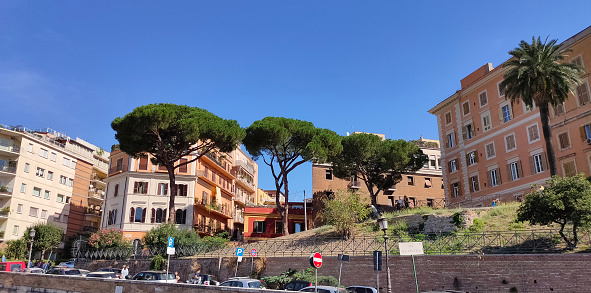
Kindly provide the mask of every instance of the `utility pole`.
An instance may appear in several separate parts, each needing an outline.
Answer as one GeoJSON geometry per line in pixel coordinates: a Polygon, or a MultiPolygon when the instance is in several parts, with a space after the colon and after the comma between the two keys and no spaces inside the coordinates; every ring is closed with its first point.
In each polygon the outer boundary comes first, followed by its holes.
{"type": "Polygon", "coordinates": [[[305,220],[304,227],[304,231],[307,231],[307,209],[306,194],[304,189],[303,193],[304,191],[304,212],[305,220]]]}

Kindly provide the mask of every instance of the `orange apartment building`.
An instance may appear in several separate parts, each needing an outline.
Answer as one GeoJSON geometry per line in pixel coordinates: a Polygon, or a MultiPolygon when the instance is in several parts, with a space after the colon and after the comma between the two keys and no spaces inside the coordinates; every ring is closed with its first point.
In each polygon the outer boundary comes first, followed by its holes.
{"type": "MultiPolygon", "coordinates": [[[[413,173],[402,174],[402,179],[399,183],[384,191],[378,195],[377,202],[382,210],[387,210],[396,206],[396,200],[407,196],[410,202],[410,207],[429,206],[437,208],[445,206],[440,161],[440,157],[439,142],[435,140],[429,140],[421,138],[416,143],[429,159],[421,169],[413,173]]],[[[330,164],[313,164],[312,167],[314,210],[321,211],[322,207],[321,201],[325,196],[333,194],[338,190],[344,190],[348,189],[357,190],[369,199],[369,193],[363,182],[353,177],[349,180],[339,179],[334,176],[330,164]]],[[[320,214],[315,214],[315,223],[319,224],[322,222],[320,214]]]]}
{"type": "MultiPolygon", "coordinates": [[[[191,163],[175,170],[175,178],[178,189],[175,201],[176,225],[183,229],[193,229],[203,236],[227,230],[233,236],[243,230],[244,220],[244,205],[248,198],[256,198],[258,166],[241,149],[229,153],[210,153],[191,163]]],[[[101,228],[105,229],[116,228],[124,231],[124,236],[135,241],[140,241],[145,232],[167,220],[170,189],[166,168],[152,164],[149,157],[134,158],[123,152],[115,146],[111,152],[109,173],[106,179],[107,189],[101,228]]],[[[195,157],[191,156],[180,160],[182,163],[195,157]]]]}
{"type": "MultiPolygon", "coordinates": [[[[261,205],[259,206],[248,206],[245,210],[245,222],[244,241],[249,242],[263,240],[283,236],[283,224],[281,220],[281,216],[275,206],[271,205],[261,205]]],[[[304,202],[292,202],[288,204],[288,230],[290,234],[301,232],[305,230],[305,226],[304,225],[306,218],[304,214],[304,202]]],[[[312,220],[312,210],[309,204],[306,209],[308,222],[312,220]]]]}
{"type": "MultiPolygon", "coordinates": [[[[503,79],[504,69],[501,65],[494,69],[489,62],[461,80],[461,89],[428,111],[437,117],[438,133],[442,142],[441,151],[445,197],[447,204],[451,206],[465,206],[469,207],[490,206],[493,200],[510,201],[518,200],[530,191],[532,184],[544,184],[550,177],[547,164],[545,145],[542,133],[540,115],[537,108],[530,109],[521,102],[512,105],[499,90],[499,84],[503,79]]],[[[557,171],[559,175],[570,176],[581,172],[590,175],[591,161],[591,99],[589,89],[589,74],[583,75],[583,83],[576,88],[565,103],[551,110],[550,124],[552,131],[552,140],[557,160],[557,171]]],[[[562,43],[562,47],[571,49],[567,60],[585,67],[588,73],[591,69],[591,26],[562,43]]]]}

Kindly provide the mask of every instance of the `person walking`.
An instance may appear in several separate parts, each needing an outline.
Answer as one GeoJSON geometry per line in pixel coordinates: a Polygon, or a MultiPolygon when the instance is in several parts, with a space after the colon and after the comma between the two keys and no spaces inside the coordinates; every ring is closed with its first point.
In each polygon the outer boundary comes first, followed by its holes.
{"type": "Polygon", "coordinates": [[[129,274],[128,267],[127,265],[123,265],[123,267],[121,271],[121,279],[126,279],[127,275],[129,274]]]}

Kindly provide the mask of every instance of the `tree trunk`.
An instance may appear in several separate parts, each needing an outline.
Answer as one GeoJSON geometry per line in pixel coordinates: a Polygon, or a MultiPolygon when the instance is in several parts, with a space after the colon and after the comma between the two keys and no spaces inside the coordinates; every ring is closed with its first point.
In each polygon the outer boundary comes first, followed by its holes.
{"type": "Polygon", "coordinates": [[[557,174],[556,161],[554,150],[552,145],[552,141],[551,130],[549,123],[549,106],[547,102],[543,104],[539,105],[540,117],[542,125],[542,130],[546,146],[546,149],[549,169],[550,171],[550,175],[553,176],[557,174]]]}
{"type": "Polygon", "coordinates": [[[559,233],[561,236],[565,241],[567,245],[567,249],[572,250],[573,246],[570,240],[566,236],[563,231],[565,231],[564,230],[566,223],[560,223],[560,228],[559,233]]]}
{"type": "Polygon", "coordinates": [[[174,206],[175,198],[177,194],[177,187],[175,182],[174,166],[166,166],[168,171],[170,188],[169,209],[168,223],[170,223],[174,224],[175,222],[176,210],[175,212],[174,206]]]}
{"type": "Polygon", "coordinates": [[[284,211],[282,215],[283,232],[284,236],[290,235],[289,234],[288,224],[289,204],[288,206],[289,201],[289,197],[288,182],[286,174],[285,174],[283,178],[284,188],[285,194],[284,192],[285,200],[285,206],[284,211]]]}

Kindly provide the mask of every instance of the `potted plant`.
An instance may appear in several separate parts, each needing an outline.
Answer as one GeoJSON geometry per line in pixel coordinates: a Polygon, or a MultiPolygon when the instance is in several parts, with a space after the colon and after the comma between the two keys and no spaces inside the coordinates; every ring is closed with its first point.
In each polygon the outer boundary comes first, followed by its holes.
{"type": "Polygon", "coordinates": [[[6,186],[0,186],[0,192],[8,192],[8,190],[6,186]]]}
{"type": "Polygon", "coordinates": [[[8,207],[6,207],[0,210],[0,215],[8,215],[9,211],[10,213],[10,208],[8,207]]]}

